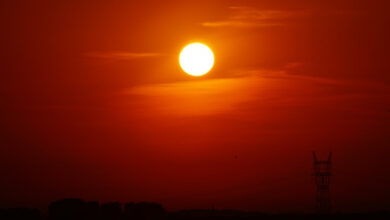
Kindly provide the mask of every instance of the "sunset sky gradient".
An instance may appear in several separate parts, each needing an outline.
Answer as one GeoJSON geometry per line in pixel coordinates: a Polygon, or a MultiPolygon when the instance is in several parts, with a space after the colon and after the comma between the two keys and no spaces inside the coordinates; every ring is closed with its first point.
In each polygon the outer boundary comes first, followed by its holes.
{"type": "Polygon", "coordinates": [[[161,1],[146,0],[122,1],[90,1],[82,0],[52,1],[5,1],[0,2],[1,51],[0,96],[1,101],[0,170],[0,206],[46,206],[48,202],[65,197],[79,197],[90,200],[113,201],[158,201],[170,210],[189,208],[226,208],[265,211],[313,211],[315,186],[311,178],[313,149],[323,158],[332,150],[334,157],[334,176],[332,180],[332,197],[335,210],[376,210],[389,208],[390,187],[390,67],[390,32],[389,1],[364,1],[342,0],[321,1],[303,0],[288,1],[260,0],[235,1],[231,0],[161,1]],[[182,71],[178,62],[179,51],[190,42],[203,42],[214,50],[215,64],[211,72],[202,77],[191,77],[182,71]]]}

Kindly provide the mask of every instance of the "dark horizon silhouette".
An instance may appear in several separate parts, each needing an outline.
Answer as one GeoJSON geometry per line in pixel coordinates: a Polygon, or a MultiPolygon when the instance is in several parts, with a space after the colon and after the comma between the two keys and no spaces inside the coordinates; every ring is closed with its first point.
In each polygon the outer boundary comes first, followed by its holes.
{"type": "Polygon", "coordinates": [[[311,213],[288,212],[284,213],[272,213],[249,211],[218,209],[193,209],[174,211],[166,211],[161,204],[154,202],[137,202],[139,203],[130,202],[123,204],[116,202],[109,202],[100,204],[98,201],[87,201],[77,198],[69,198],[56,201],[49,204],[47,213],[41,213],[38,209],[28,208],[16,208],[0,209],[0,219],[5,220],[97,220],[189,220],[187,219],[196,220],[250,220],[273,219],[337,219],[354,218],[377,219],[386,219],[390,217],[390,211],[380,210],[375,212],[347,213],[338,212],[325,214],[311,213]]]}

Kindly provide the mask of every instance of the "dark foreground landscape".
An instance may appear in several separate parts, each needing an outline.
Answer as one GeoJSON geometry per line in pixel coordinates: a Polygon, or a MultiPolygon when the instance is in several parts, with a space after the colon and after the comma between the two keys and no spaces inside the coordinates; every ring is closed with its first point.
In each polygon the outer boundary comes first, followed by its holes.
{"type": "Polygon", "coordinates": [[[277,219],[390,219],[390,213],[386,211],[381,212],[361,213],[347,213],[317,214],[290,213],[270,214],[258,212],[249,212],[233,210],[218,210],[214,209],[206,210],[185,210],[174,212],[169,212],[165,210],[161,204],[152,202],[127,203],[123,204],[115,202],[100,204],[96,201],[90,201],[86,202],[80,199],[63,199],[50,204],[48,208],[48,213],[41,213],[38,209],[24,208],[18,208],[0,209],[0,220],[16,219],[37,220],[43,219],[58,220],[156,220],[246,220],[277,219]]]}

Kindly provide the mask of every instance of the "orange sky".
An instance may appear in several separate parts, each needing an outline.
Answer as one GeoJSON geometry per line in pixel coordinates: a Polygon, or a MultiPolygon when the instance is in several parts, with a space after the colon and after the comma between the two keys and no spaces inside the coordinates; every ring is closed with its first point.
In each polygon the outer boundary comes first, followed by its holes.
{"type": "Polygon", "coordinates": [[[344,0],[320,2],[307,0],[291,1],[235,1],[231,0],[209,1],[71,1],[4,1],[0,2],[1,52],[0,96],[1,100],[0,173],[0,206],[30,205],[43,206],[48,202],[65,197],[79,197],[104,201],[150,200],[160,202],[172,210],[184,208],[227,208],[268,211],[311,211],[314,205],[314,187],[310,177],[312,165],[311,151],[315,150],[324,156],[329,150],[334,152],[334,178],[332,188],[335,208],[341,210],[386,209],[390,182],[388,160],[390,140],[389,38],[389,3],[382,1],[357,2],[344,0]],[[202,41],[212,48],[216,58],[214,69],[204,77],[193,78],[180,71],[178,56],[181,48],[192,41],[202,41]]]}

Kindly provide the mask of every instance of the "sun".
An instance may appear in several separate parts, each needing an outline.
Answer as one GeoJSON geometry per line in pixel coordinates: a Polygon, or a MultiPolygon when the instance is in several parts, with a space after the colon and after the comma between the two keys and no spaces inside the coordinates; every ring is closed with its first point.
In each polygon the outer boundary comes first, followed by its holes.
{"type": "Polygon", "coordinates": [[[196,42],[197,43],[192,43],[184,47],[181,52],[179,57],[179,61],[180,65],[184,72],[190,75],[195,76],[200,76],[204,75],[209,72],[212,68],[214,64],[214,55],[212,51],[209,47],[204,44],[196,42]]]}

